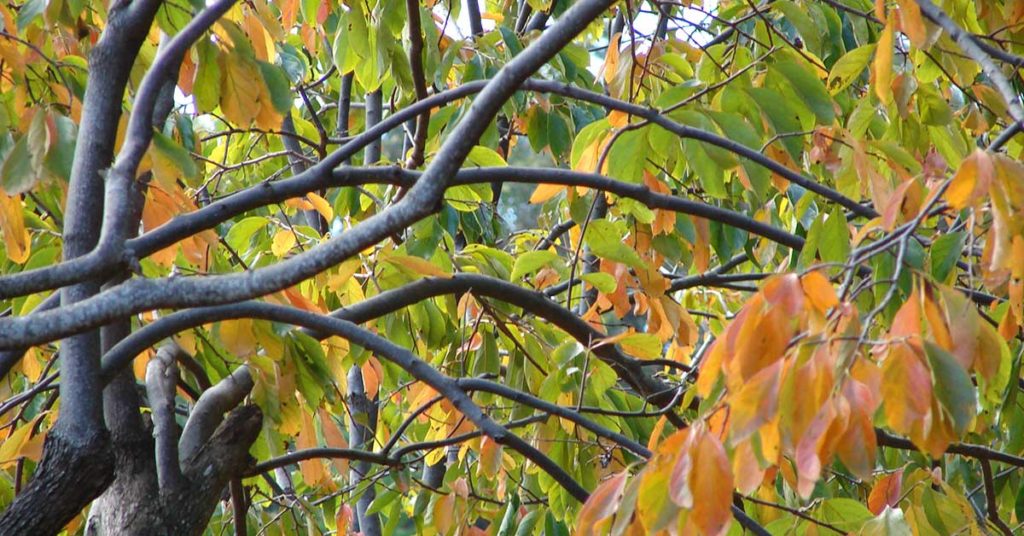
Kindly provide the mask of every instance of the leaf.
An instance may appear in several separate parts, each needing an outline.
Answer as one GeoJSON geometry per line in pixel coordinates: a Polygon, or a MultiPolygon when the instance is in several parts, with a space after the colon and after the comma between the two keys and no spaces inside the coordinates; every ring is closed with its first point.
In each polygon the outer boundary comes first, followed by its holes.
{"type": "Polygon", "coordinates": [[[190,179],[196,178],[199,172],[197,166],[188,151],[172,139],[159,131],[153,131],[153,171],[158,180],[169,186],[180,176],[190,179]]]}
{"type": "Polygon", "coordinates": [[[732,518],[733,476],[729,459],[722,445],[713,434],[705,432],[696,441],[691,453],[695,470],[690,473],[690,486],[696,498],[686,523],[696,525],[700,534],[722,534],[732,518]]]}
{"type": "Polygon", "coordinates": [[[872,43],[857,48],[848,52],[833,64],[827,82],[831,94],[835,95],[848,87],[859,78],[870,62],[877,46],[872,43]]]}
{"type": "Polygon", "coordinates": [[[563,192],[566,191],[566,186],[558,184],[539,184],[529,199],[529,204],[538,204],[543,203],[563,192]]]}
{"type": "Polygon", "coordinates": [[[262,84],[262,77],[254,61],[236,51],[221,56],[221,68],[223,72],[221,87],[220,102],[221,110],[229,122],[241,127],[248,127],[256,118],[260,111],[259,103],[262,84]]]}
{"type": "Polygon", "coordinates": [[[384,260],[404,272],[415,277],[432,277],[451,278],[452,274],[429,261],[420,257],[405,255],[393,255],[388,257],[384,260]]]}
{"type": "Polygon", "coordinates": [[[511,281],[517,281],[526,275],[532,274],[544,266],[548,266],[559,260],[558,254],[550,250],[542,250],[538,251],[532,251],[521,254],[516,260],[510,278],[511,281]]]}
{"type": "Polygon", "coordinates": [[[864,524],[858,536],[910,536],[913,534],[906,522],[903,513],[901,509],[886,507],[881,514],[864,524]]]}
{"type": "Polygon", "coordinates": [[[313,206],[316,211],[328,222],[332,221],[334,217],[334,212],[332,207],[328,201],[316,193],[313,192],[306,194],[306,197],[313,206]]]}
{"type": "Polygon", "coordinates": [[[943,282],[947,281],[962,253],[966,240],[966,233],[961,231],[943,234],[936,238],[929,250],[930,258],[930,271],[932,276],[936,281],[943,282]]]}
{"type": "Polygon", "coordinates": [[[580,275],[580,278],[590,284],[600,292],[605,293],[610,293],[615,292],[617,285],[614,277],[609,274],[601,272],[597,272],[593,273],[580,275]]]}
{"type": "Polygon", "coordinates": [[[919,48],[923,47],[927,42],[927,32],[920,8],[915,0],[898,0],[902,33],[906,34],[912,45],[919,48]]]}
{"type": "Polygon", "coordinates": [[[825,313],[830,309],[838,305],[839,301],[834,288],[827,278],[819,271],[812,271],[801,277],[800,281],[804,292],[809,300],[820,312],[825,313]]]}
{"type": "Polygon", "coordinates": [[[892,507],[897,507],[902,493],[902,485],[903,469],[898,469],[897,471],[884,475],[877,480],[872,488],[868,498],[868,507],[872,514],[878,515],[887,508],[892,507]]]}
{"type": "Polygon", "coordinates": [[[952,354],[930,341],[925,341],[925,352],[928,358],[935,384],[935,395],[943,408],[947,410],[952,418],[955,432],[959,435],[963,435],[973,420],[976,413],[977,398],[975,388],[967,372],[952,354]]]}
{"type": "Polygon", "coordinates": [[[954,210],[960,210],[972,204],[981,196],[988,192],[995,175],[995,167],[990,154],[985,151],[978,149],[962,161],[960,166],[951,181],[943,196],[944,198],[954,210]]]}
{"type": "Polygon", "coordinates": [[[31,238],[25,224],[22,204],[20,196],[9,196],[0,191],[0,234],[2,234],[6,250],[6,257],[16,264],[24,264],[29,258],[31,251],[31,238]]]}
{"type": "Polygon", "coordinates": [[[796,93],[807,105],[815,115],[820,124],[831,125],[835,118],[834,104],[824,85],[816,75],[803,66],[792,60],[785,60],[774,63],[773,67],[787,79],[791,87],[796,93]]]}
{"type": "Polygon", "coordinates": [[[241,319],[224,321],[220,323],[219,334],[222,343],[227,351],[236,357],[241,358],[254,354],[257,347],[253,329],[253,323],[251,319],[245,318],[241,319]]]}
{"type": "Polygon", "coordinates": [[[891,104],[893,99],[892,81],[894,48],[894,21],[891,12],[878,43],[873,64],[874,84],[875,94],[884,105],[891,104]]]}
{"type": "Polygon", "coordinates": [[[17,140],[0,167],[0,187],[7,196],[15,196],[30,190],[38,180],[39,174],[33,169],[29,152],[27,135],[17,140]]]}
{"type": "Polygon", "coordinates": [[[486,147],[477,145],[471,149],[466,159],[469,164],[478,167],[507,167],[506,161],[494,150],[486,147]]]}
{"type": "Polygon", "coordinates": [[[271,251],[277,258],[282,258],[296,246],[296,239],[294,231],[287,229],[280,230],[274,235],[271,247],[271,251]]]}
{"type": "Polygon", "coordinates": [[[600,257],[622,263],[634,268],[641,269],[646,265],[636,251],[623,242],[624,237],[612,222],[604,219],[591,221],[585,236],[585,242],[594,254],[600,257]]]}
{"type": "Polygon", "coordinates": [[[219,105],[221,97],[220,93],[222,85],[221,61],[218,47],[206,39],[201,39],[196,46],[196,50],[198,57],[198,65],[193,83],[193,92],[198,111],[206,113],[212,111],[219,105]]]}
{"type": "Polygon", "coordinates": [[[638,333],[627,331],[615,336],[606,338],[599,341],[594,348],[610,344],[618,344],[625,352],[642,359],[654,359],[661,356],[663,345],[661,339],[657,335],[648,333],[638,333]]]}
{"type": "Polygon", "coordinates": [[[628,472],[624,471],[614,475],[599,485],[589,497],[580,510],[576,520],[576,525],[580,530],[580,535],[584,536],[599,533],[595,530],[598,523],[612,515],[615,511],[622,496],[628,472]]]}

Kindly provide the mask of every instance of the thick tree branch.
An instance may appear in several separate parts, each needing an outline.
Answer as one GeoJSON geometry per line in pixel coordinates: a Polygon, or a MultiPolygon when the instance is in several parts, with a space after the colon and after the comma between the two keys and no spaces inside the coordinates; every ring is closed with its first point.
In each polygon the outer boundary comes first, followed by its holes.
{"type": "Polygon", "coordinates": [[[238,406],[251,390],[253,386],[253,381],[247,365],[242,365],[200,396],[187,421],[177,446],[180,459],[184,460],[196,454],[209,439],[222,421],[225,413],[238,406]]]}
{"type": "Polygon", "coordinates": [[[158,350],[155,357],[147,364],[146,381],[147,394],[153,418],[153,435],[155,439],[156,471],[160,490],[174,491],[181,488],[183,483],[178,454],[178,427],[175,417],[175,398],[178,373],[175,354],[178,350],[171,345],[166,345],[158,350]]]}

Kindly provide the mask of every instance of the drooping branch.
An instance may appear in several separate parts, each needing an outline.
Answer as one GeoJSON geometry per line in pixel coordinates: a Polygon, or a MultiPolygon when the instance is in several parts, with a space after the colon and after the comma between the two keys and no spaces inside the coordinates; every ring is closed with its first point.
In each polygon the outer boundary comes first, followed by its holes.
{"type": "MultiPolygon", "coordinates": [[[[360,324],[432,297],[466,292],[507,302],[548,321],[566,332],[604,361],[629,385],[642,395],[663,406],[674,400],[672,389],[643,370],[643,362],[624,354],[614,345],[595,345],[605,336],[567,309],[549,299],[545,295],[496,278],[478,274],[459,273],[450,278],[425,278],[396,289],[384,292],[366,300],[332,313],[333,317],[360,324]]],[[[178,332],[211,322],[239,317],[240,311],[229,305],[196,310],[187,310],[171,314],[138,330],[104,356],[103,375],[107,379],[129,364],[141,351],[178,332]]],[[[307,331],[312,336],[322,338],[328,333],[315,331],[307,331]]]]}

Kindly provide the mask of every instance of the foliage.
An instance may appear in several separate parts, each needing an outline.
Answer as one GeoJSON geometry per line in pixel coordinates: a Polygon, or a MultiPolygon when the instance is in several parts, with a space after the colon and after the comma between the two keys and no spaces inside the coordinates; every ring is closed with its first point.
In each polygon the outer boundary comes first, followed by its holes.
{"type": "MultiPolygon", "coordinates": [[[[109,221],[74,265],[65,245],[80,215],[68,207],[86,156],[98,142],[87,131],[87,78],[107,67],[90,59],[119,2],[17,0],[0,6],[0,303],[1,391],[0,505],[16,505],[74,388],[65,339],[130,317],[131,338],[104,339],[105,356],[86,373],[105,382],[126,367],[143,383],[167,338],[179,349],[178,424],[188,429],[198,396],[241,369],[253,378],[248,400],[263,411],[263,429],[249,451],[259,463],[235,475],[231,507],[219,502],[207,530],[233,524],[270,534],[380,533],[467,534],[1011,534],[1024,522],[1024,408],[1019,401],[1024,291],[1024,110],[1020,102],[1024,1],[816,0],[618,2],[571,31],[572,12],[599,1],[446,2],[255,0],[235,5],[198,32],[169,71],[161,64],[207,3],[160,3],[129,75],[118,125],[108,133],[117,158],[101,166],[109,195],[89,208],[109,221]],[[153,108],[163,76],[175,91],[166,120],[153,108]],[[91,295],[58,302],[54,289],[95,282],[91,295]],[[528,73],[519,71],[560,31],[564,39],[528,73]]],[[[67,534],[83,533],[86,512],[68,523],[67,534]]]]}

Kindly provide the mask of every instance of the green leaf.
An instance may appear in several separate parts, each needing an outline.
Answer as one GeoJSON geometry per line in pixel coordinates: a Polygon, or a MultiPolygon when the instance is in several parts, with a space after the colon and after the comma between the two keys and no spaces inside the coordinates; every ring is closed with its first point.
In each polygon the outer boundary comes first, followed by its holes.
{"type": "Polygon", "coordinates": [[[832,66],[827,83],[831,94],[835,95],[848,87],[862,75],[873,57],[876,45],[872,43],[855,49],[845,54],[832,66]]]}
{"type": "Polygon", "coordinates": [[[948,412],[953,421],[954,429],[958,435],[964,434],[976,414],[977,396],[975,388],[968,374],[954,356],[942,348],[929,341],[925,341],[925,351],[932,373],[935,395],[944,409],[948,412]]]}
{"type": "Polygon", "coordinates": [[[648,129],[640,129],[624,132],[616,138],[608,154],[608,174],[612,177],[631,183],[638,183],[642,181],[643,171],[646,165],[646,156],[649,152],[646,133],[648,129]]]}
{"type": "Polygon", "coordinates": [[[495,151],[487,147],[477,145],[471,149],[466,159],[469,164],[478,167],[506,167],[508,163],[495,151]]]}
{"type": "Polygon", "coordinates": [[[952,270],[963,251],[966,239],[966,233],[962,231],[944,234],[935,239],[930,250],[930,272],[935,279],[940,282],[946,282],[952,270]]]}
{"type": "Polygon", "coordinates": [[[788,81],[790,86],[805,103],[815,115],[820,123],[826,125],[831,125],[835,118],[834,104],[824,85],[819,78],[805,67],[792,60],[785,60],[774,63],[773,68],[781,74],[788,81]]]}
{"type": "Polygon", "coordinates": [[[592,252],[599,257],[622,263],[637,269],[643,268],[645,264],[636,251],[624,243],[624,232],[620,231],[614,223],[604,219],[599,219],[591,222],[585,236],[585,242],[592,252]]]}
{"type": "Polygon", "coordinates": [[[23,32],[27,27],[41,17],[47,6],[47,0],[30,0],[24,4],[17,10],[16,26],[19,33],[23,32]]]}
{"type": "Polygon", "coordinates": [[[212,44],[209,40],[204,39],[199,41],[196,47],[198,55],[198,65],[193,87],[196,105],[199,112],[210,112],[217,108],[220,102],[221,72],[218,59],[219,51],[216,45],[212,44]]]}
{"type": "Polygon", "coordinates": [[[602,272],[595,272],[581,275],[580,278],[589,283],[600,292],[605,293],[611,293],[615,291],[617,287],[617,283],[612,275],[602,272]]]}
{"type": "Polygon", "coordinates": [[[153,136],[153,147],[160,155],[174,164],[182,173],[187,178],[193,178],[198,176],[198,168],[188,151],[171,138],[158,131],[154,131],[153,136]]]}
{"type": "Polygon", "coordinates": [[[290,84],[286,75],[282,68],[266,62],[261,61],[257,61],[261,73],[265,83],[270,93],[272,103],[274,107],[279,113],[284,114],[290,110],[293,102],[290,84]]]}
{"type": "Polygon", "coordinates": [[[851,532],[859,530],[873,515],[862,502],[848,498],[839,497],[824,500],[815,510],[815,517],[844,531],[851,532]]]}
{"type": "Polygon", "coordinates": [[[539,251],[529,251],[517,257],[510,278],[513,281],[517,281],[526,275],[531,274],[543,267],[551,264],[559,260],[558,254],[550,250],[541,250],[539,251]]]}
{"type": "Polygon", "coordinates": [[[582,129],[576,136],[572,145],[570,161],[572,167],[575,169],[585,150],[589,148],[595,141],[607,135],[612,128],[607,119],[601,119],[591,123],[582,129]]]}
{"type": "Polygon", "coordinates": [[[822,55],[822,29],[810,17],[805,6],[800,6],[793,2],[788,0],[782,1],[776,1],[773,7],[783,13],[785,17],[785,21],[795,27],[809,50],[818,55],[822,55]]]}
{"type": "Polygon", "coordinates": [[[7,195],[12,196],[25,192],[31,189],[39,178],[32,168],[28,147],[27,136],[21,136],[6,157],[0,169],[0,186],[7,195]]]}
{"type": "MultiPolygon", "coordinates": [[[[757,105],[772,127],[776,134],[785,134],[799,132],[803,130],[797,113],[782,94],[772,89],[764,88],[749,88],[745,90],[757,105]]],[[[796,162],[800,162],[805,140],[800,136],[786,136],[781,142],[796,162]]]]}
{"type": "Polygon", "coordinates": [[[821,259],[826,262],[842,263],[846,261],[850,252],[850,234],[845,215],[841,207],[836,205],[823,223],[820,236],[817,242],[821,259]]]}

